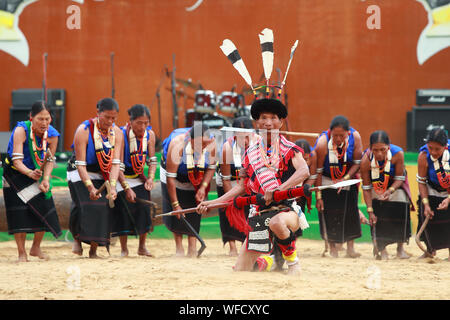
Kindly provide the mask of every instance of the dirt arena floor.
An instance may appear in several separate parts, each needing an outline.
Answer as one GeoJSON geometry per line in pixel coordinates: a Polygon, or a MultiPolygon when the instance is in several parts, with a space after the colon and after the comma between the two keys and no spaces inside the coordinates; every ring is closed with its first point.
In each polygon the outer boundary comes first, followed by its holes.
{"type": "MultiPolygon", "coordinates": [[[[421,254],[412,237],[405,249],[414,256],[408,260],[395,259],[395,245],[388,246],[390,261],[375,261],[372,256],[372,245],[368,243],[355,244],[356,248],[362,255],[359,259],[344,258],[344,251],[338,259],[320,256],[324,248],[324,242],[304,239],[297,239],[302,268],[301,274],[297,277],[287,276],[285,272],[234,272],[232,268],[236,258],[228,256],[228,247],[223,247],[220,239],[205,239],[207,247],[200,258],[178,258],[174,256],[174,242],[169,239],[148,239],[148,247],[155,257],[151,258],[137,256],[137,239],[129,238],[130,257],[120,258],[120,247],[118,243],[111,247],[111,257],[104,248],[98,248],[102,259],[87,259],[88,247],[84,251],[84,256],[80,257],[71,253],[71,242],[43,241],[42,248],[51,257],[47,262],[31,256],[28,263],[17,263],[16,243],[12,241],[0,243],[0,300],[42,300],[46,299],[69,300],[104,300],[119,299],[123,300],[138,299],[163,300],[233,300],[244,299],[275,300],[317,300],[353,299],[400,300],[410,299],[419,300],[444,300],[450,298],[450,264],[447,250],[438,251],[436,260],[418,259],[421,254]]],[[[32,246],[28,240],[27,250],[32,246]]]]}

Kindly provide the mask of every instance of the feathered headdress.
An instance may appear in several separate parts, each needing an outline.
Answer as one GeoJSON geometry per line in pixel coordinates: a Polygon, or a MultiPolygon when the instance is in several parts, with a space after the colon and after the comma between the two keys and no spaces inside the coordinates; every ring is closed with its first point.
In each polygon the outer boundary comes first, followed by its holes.
{"type": "Polygon", "coordinates": [[[250,87],[251,88],[256,99],[258,99],[257,91],[262,88],[266,87],[266,98],[269,98],[270,88],[278,88],[277,98],[280,99],[281,97],[282,90],[285,84],[287,75],[296,49],[299,41],[297,39],[291,49],[290,57],[285,74],[284,78],[280,86],[269,85],[270,77],[273,69],[274,53],[273,45],[274,39],[273,32],[271,29],[265,28],[259,35],[260,44],[262,52],[262,56],[265,79],[266,79],[266,85],[254,87],[253,86],[251,77],[236,47],[231,40],[225,39],[220,47],[225,55],[226,55],[236,69],[250,87]]]}

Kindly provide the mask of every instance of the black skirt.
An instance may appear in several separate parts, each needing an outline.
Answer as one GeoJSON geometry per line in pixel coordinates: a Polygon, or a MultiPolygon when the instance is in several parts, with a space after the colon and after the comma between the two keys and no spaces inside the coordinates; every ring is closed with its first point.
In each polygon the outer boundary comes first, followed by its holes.
{"type": "MultiPolygon", "coordinates": [[[[372,204],[375,216],[377,217],[377,221],[375,229],[375,236],[378,250],[384,250],[385,247],[390,244],[404,242],[408,242],[411,235],[410,212],[410,204],[405,202],[385,201],[374,199],[372,204]]],[[[373,229],[371,226],[371,233],[373,236],[373,229]]]]}
{"type": "Polygon", "coordinates": [[[18,195],[25,189],[31,187],[36,184],[36,181],[20,173],[4,163],[3,166],[3,176],[6,182],[9,186],[3,186],[3,190],[8,228],[8,234],[20,233],[51,232],[56,239],[62,234],[60,225],[54,202],[52,197],[47,198],[44,193],[39,192],[25,203],[18,195]]]}
{"type": "Polygon", "coordinates": [[[361,229],[358,206],[358,188],[354,185],[347,191],[342,189],[339,194],[333,189],[326,189],[322,191],[322,195],[324,204],[324,214],[319,213],[320,232],[323,240],[324,238],[324,218],[325,220],[325,225],[329,242],[342,243],[356,239],[361,237],[361,229]]]}
{"type": "MultiPolygon", "coordinates": [[[[70,192],[72,199],[72,205],[70,214],[69,229],[75,239],[88,244],[95,242],[100,246],[105,246],[109,249],[110,239],[112,209],[109,208],[108,201],[106,198],[106,189],[102,193],[102,197],[97,200],[91,200],[87,189],[82,181],[73,182],[69,181],[68,183],[70,192]]],[[[93,185],[98,189],[101,187],[104,182],[103,180],[92,180],[93,185]]]]}
{"type": "MultiPolygon", "coordinates": [[[[186,225],[184,221],[175,216],[164,216],[163,221],[165,225],[171,232],[179,234],[184,234],[190,236],[195,236],[189,229],[186,225]]],[[[195,197],[196,192],[192,190],[184,190],[176,189],[177,197],[181,207],[184,209],[196,207],[197,203],[195,197]]],[[[170,200],[166,184],[161,182],[162,201],[163,203],[162,209],[164,214],[165,213],[173,211],[170,200]]],[[[198,234],[200,230],[201,215],[195,212],[191,213],[185,214],[185,219],[194,229],[198,234]]]]}
{"type": "MultiPolygon", "coordinates": [[[[433,196],[428,196],[430,208],[434,213],[433,218],[429,220],[427,225],[422,234],[420,240],[425,242],[427,247],[427,251],[430,252],[437,250],[446,248],[450,248],[450,206],[445,210],[437,210],[438,205],[446,198],[433,196]]],[[[419,231],[425,219],[423,212],[423,205],[419,196],[419,216],[418,214],[419,221],[417,231],[419,231]]]]}
{"type": "MultiPolygon", "coordinates": [[[[125,235],[140,235],[148,233],[152,224],[149,206],[138,202],[134,203],[128,202],[126,199],[126,195],[125,191],[119,191],[112,214],[112,229],[111,236],[113,237],[125,235]]],[[[150,192],[146,190],[143,184],[142,184],[132,188],[138,198],[151,201],[150,192]]]]}
{"type": "MultiPolygon", "coordinates": [[[[226,208],[219,208],[219,216],[220,228],[222,235],[222,240],[224,245],[229,241],[233,241],[233,240],[237,241],[244,242],[246,235],[238,230],[231,226],[228,219],[226,215],[226,208]]],[[[217,192],[219,198],[225,193],[223,187],[217,186],[217,192]]],[[[245,216],[248,219],[249,206],[246,206],[244,210],[245,216]]]]}

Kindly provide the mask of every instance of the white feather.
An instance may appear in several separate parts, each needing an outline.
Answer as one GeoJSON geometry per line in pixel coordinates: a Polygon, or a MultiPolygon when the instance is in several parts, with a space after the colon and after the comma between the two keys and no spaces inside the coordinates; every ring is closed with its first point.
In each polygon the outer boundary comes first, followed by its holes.
{"type": "Polygon", "coordinates": [[[285,84],[286,79],[291,63],[298,44],[298,40],[297,39],[291,49],[290,58],[285,74],[281,87],[283,87],[285,84]]]}
{"type": "MultiPolygon", "coordinates": [[[[234,67],[239,73],[248,85],[253,89],[251,77],[241,57],[241,59],[234,63],[233,65],[234,67]]],[[[228,57],[229,54],[236,50],[237,50],[236,47],[232,41],[228,39],[225,39],[220,47],[224,54],[228,57]]]]}
{"type": "MultiPolygon", "coordinates": [[[[273,69],[274,53],[268,51],[264,51],[263,53],[262,51],[263,66],[266,80],[269,80],[273,69]]],[[[259,34],[260,44],[270,42],[273,44],[274,40],[273,31],[270,29],[266,28],[259,34]]]]}

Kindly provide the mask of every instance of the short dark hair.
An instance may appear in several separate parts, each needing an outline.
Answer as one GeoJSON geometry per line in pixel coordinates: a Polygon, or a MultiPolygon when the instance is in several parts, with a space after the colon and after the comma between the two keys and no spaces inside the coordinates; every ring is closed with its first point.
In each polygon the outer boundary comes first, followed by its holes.
{"type": "Polygon", "coordinates": [[[370,136],[370,146],[371,146],[376,143],[382,143],[388,145],[390,145],[390,140],[388,135],[385,131],[381,130],[380,130],[373,132],[370,136]]]}
{"type": "Polygon", "coordinates": [[[149,109],[144,105],[142,104],[136,104],[127,110],[130,120],[134,120],[142,116],[146,116],[150,120],[151,118],[149,109]]]}
{"type": "Polygon", "coordinates": [[[233,120],[232,127],[239,128],[253,129],[253,123],[251,119],[247,117],[243,116],[236,118],[233,120]]]}
{"type": "Polygon", "coordinates": [[[350,125],[349,121],[346,117],[342,115],[338,115],[333,118],[330,125],[330,130],[332,130],[337,127],[341,127],[345,130],[347,131],[350,129],[350,125]]]}
{"type": "Polygon", "coordinates": [[[32,106],[31,107],[30,116],[33,117],[42,111],[45,110],[49,112],[51,114],[50,106],[46,103],[45,102],[45,101],[40,100],[35,102],[34,102],[32,106]]]}
{"type": "Polygon", "coordinates": [[[305,153],[306,154],[307,154],[311,153],[311,149],[310,145],[308,141],[304,139],[299,139],[295,141],[295,144],[301,148],[302,148],[305,153]]]}
{"type": "Polygon", "coordinates": [[[441,128],[433,128],[428,134],[426,139],[426,143],[431,142],[436,142],[443,146],[446,146],[448,142],[448,135],[445,129],[441,128]]]}
{"type": "Polygon", "coordinates": [[[119,112],[119,106],[116,100],[112,98],[104,98],[97,102],[97,108],[98,112],[109,111],[115,111],[119,112]]]}

